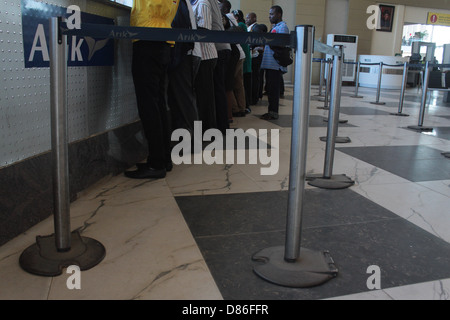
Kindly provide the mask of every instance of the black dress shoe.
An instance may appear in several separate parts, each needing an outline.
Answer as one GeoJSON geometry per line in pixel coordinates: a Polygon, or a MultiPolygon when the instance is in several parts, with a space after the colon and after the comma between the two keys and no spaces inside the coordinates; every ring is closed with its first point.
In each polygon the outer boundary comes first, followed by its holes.
{"type": "Polygon", "coordinates": [[[156,169],[149,167],[145,164],[141,165],[143,166],[139,166],[137,170],[133,171],[126,171],[125,174],[128,178],[137,179],[161,179],[165,177],[166,175],[166,169],[156,169]]]}
{"type": "MultiPolygon", "coordinates": [[[[173,168],[173,163],[171,161],[166,164],[166,172],[171,172],[173,168]]],[[[142,168],[143,169],[147,168],[147,163],[136,163],[136,166],[138,170],[142,168]]]]}
{"type": "Polygon", "coordinates": [[[232,113],[233,117],[244,117],[246,116],[246,112],[244,111],[240,112],[238,112],[232,113]]]}
{"type": "Polygon", "coordinates": [[[171,160],[170,163],[169,161],[166,165],[166,172],[171,172],[173,168],[173,164],[171,160]]]}

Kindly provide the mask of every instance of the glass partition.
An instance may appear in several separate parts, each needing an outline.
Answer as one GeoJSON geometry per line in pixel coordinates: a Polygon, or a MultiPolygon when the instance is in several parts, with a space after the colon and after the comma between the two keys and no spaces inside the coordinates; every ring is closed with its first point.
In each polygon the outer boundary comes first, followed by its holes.
{"type": "MultiPolygon", "coordinates": [[[[403,27],[402,50],[402,57],[410,57],[412,53],[412,48],[413,42],[417,42],[434,43],[435,47],[434,57],[436,58],[436,62],[442,63],[443,59],[443,49],[444,45],[450,43],[450,27],[445,26],[431,25],[414,24],[410,24],[403,27]]],[[[427,47],[421,45],[420,50],[420,54],[422,59],[426,57],[426,53],[427,47]]]]}

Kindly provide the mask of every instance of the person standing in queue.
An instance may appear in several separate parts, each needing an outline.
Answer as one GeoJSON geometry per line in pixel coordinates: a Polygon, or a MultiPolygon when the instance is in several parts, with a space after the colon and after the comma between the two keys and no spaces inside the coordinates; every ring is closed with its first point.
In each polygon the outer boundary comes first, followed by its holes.
{"type": "MultiPolygon", "coordinates": [[[[279,118],[278,112],[279,110],[279,104],[281,87],[283,83],[282,78],[284,73],[287,73],[287,68],[280,65],[274,58],[274,52],[269,45],[266,45],[264,50],[263,61],[262,59],[261,69],[264,69],[266,74],[266,88],[269,102],[268,113],[261,116],[262,119],[267,120],[275,120],[279,118]]],[[[272,6],[269,12],[269,20],[273,26],[271,32],[272,33],[290,33],[286,23],[282,20],[283,16],[283,9],[279,6],[272,6]]]]}
{"type": "Polygon", "coordinates": [[[257,17],[256,13],[252,12],[248,13],[245,19],[245,23],[247,26],[247,31],[249,32],[253,32],[253,29],[254,27],[257,23],[257,17]]]}
{"type": "MultiPolygon", "coordinates": [[[[147,164],[139,165],[135,171],[126,171],[125,175],[130,178],[137,179],[160,179],[166,177],[166,172],[171,170],[172,166],[170,144],[169,112],[166,104],[167,72],[171,57],[171,47],[175,43],[159,41],[135,40],[133,44],[132,63],[132,73],[137,101],[138,112],[148,145],[148,151],[147,164]]],[[[164,1],[156,0],[134,0],[130,18],[130,26],[137,27],[170,28],[179,6],[179,0],[164,1]]]]}
{"type": "MultiPolygon", "coordinates": [[[[195,83],[198,113],[199,115],[199,119],[202,123],[202,127],[203,133],[210,129],[217,128],[216,103],[216,97],[214,83],[214,78],[215,70],[218,60],[218,52],[214,43],[200,42],[201,52],[201,60],[195,83]]],[[[197,28],[200,29],[212,30],[213,26],[213,9],[210,0],[190,0],[196,18],[197,28]]]]}

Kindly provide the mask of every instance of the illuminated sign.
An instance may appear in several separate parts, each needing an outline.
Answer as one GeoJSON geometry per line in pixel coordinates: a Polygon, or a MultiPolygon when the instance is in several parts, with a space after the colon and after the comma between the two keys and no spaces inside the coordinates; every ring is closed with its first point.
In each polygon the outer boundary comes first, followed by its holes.
{"type": "Polygon", "coordinates": [[[450,14],[436,13],[430,12],[428,13],[427,24],[429,25],[433,25],[450,26],[450,14]]]}

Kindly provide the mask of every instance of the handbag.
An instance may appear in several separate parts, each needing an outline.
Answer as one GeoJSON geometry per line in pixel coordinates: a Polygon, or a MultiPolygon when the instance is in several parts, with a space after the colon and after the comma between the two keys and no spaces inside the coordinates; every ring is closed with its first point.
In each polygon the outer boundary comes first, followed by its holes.
{"type": "Polygon", "coordinates": [[[290,66],[293,62],[293,53],[292,48],[288,47],[274,46],[270,46],[274,53],[273,54],[274,59],[277,61],[280,66],[285,67],[290,66]]]}

